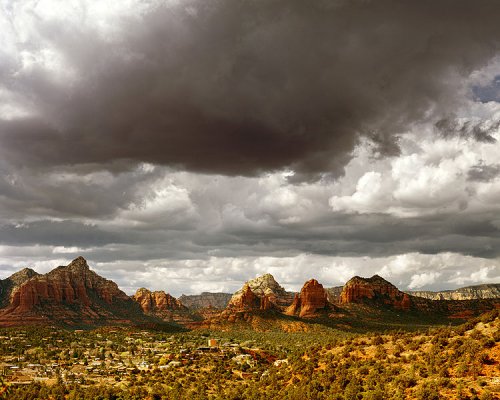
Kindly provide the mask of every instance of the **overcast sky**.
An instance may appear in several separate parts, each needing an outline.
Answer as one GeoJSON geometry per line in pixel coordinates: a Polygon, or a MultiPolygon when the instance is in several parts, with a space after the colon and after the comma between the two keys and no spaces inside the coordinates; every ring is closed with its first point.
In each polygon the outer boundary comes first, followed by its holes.
{"type": "Polygon", "coordinates": [[[170,0],[82,1],[0,0],[0,279],[28,265],[41,274],[82,254],[97,273],[114,280],[129,294],[142,286],[178,295],[212,291],[236,291],[246,280],[269,271],[288,290],[299,290],[305,280],[315,277],[326,287],[340,285],[354,275],[369,276],[377,273],[403,289],[445,289],[500,280],[500,3],[496,0],[170,0]]]}

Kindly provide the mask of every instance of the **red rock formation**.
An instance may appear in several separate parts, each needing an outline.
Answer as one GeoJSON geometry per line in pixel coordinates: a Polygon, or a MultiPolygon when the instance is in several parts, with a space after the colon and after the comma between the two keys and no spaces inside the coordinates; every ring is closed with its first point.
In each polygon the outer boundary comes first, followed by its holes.
{"type": "Polygon", "coordinates": [[[405,293],[403,296],[403,298],[400,304],[396,304],[396,308],[399,308],[403,310],[409,310],[411,307],[411,300],[409,295],[405,293]]]}
{"type": "Polygon", "coordinates": [[[112,304],[115,299],[126,299],[127,297],[122,291],[118,289],[117,284],[113,282],[100,277],[94,272],[90,270],[84,258],[79,257],[66,267],[59,267],[45,275],[38,276],[21,285],[18,290],[14,293],[10,308],[14,308],[18,312],[28,311],[43,302],[49,302],[71,304],[78,303],[88,307],[91,302],[89,297],[90,291],[109,304],[112,304]]]}
{"type": "Polygon", "coordinates": [[[189,312],[189,309],[181,303],[178,299],[163,291],[155,291],[151,292],[150,290],[143,288],[139,288],[132,299],[139,304],[144,313],[157,317],[165,321],[174,321],[183,324],[188,324],[194,321],[189,312]]]}
{"type": "Polygon", "coordinates": [[[316,316],[320,310],[326,309],[328,305],[327,294],[323,286],[314,279],[311,279],[305,283],[301,290],[300,294],[295,296],[293,303],[285,311],[286,314],[291,315],[299,315],[299,317],[308,318],[316,316]]]}
{"type": "Polygon", "coordinates": [[[145,313],[155,312],[162,311],[183,310],[187,309],[179,300],[169,294],[162,291],[157,291],[151,292],[150,290],[143,288],[139,288],[133,298],[134,300],[139,303],[139,304],[145,313]]]}
{"type": "Polygon", "coordinates": [[[300,304],[300,298],[298,293],[296,293],[294,297],[294,299],[291,305],[285,309],[285,314],[290,315],[298,315],[300,312],[301,305],[300,304]]]}
{"type": "Polygon", "coordinates": [[[374,277],[368,278],[354,277],[344,285],[340,298],[340,302],[344,304],[363,302],[367,300],[372,300],[381,302],[383,304],[390,305],[397,309],[408,310],[411,308],[412,303],[409,295],[398,290],[394,285],[377,275],[372,276],[374,277]]]}
{"type": "Polygon", "coordinates": [[[60,322],[71,324],[80,323],[91,323],[95,319],[114,321],[121,320],[126,315],[137,312],[143,315],[139,308],[131,300],[114,282],[101,277],[89,269],[86,261],[83,257],[79,257],[66,266],[58,267],[46,274],[34,276],[18,287],[12,294],[9,305],[0,311],[0,324],[22,323],[26,320],[38,320],[60,322]]]}
{"type": "Polygon", "coordinates": [[[260,310],[260,299],[252,290],[248,284],[245,284],[243,287],[241,292],[233,296],[227,308],[233,311],[243,311],[260,310]]]}
{"type": "Polygon", "coordinates": [[[260,298],[260,310],[266,311],[264,310],[269,310],[273,307],[273,303],[272,303],[270,298],[268,295],[264,295],[264,296],[260,298]]]}
{"type": "MultiPolygon", "coordinates": [[[[228,304],[228,308],[233,309],[237,308],[244,290],[248,290],[244,287],[247,287],[252,291],[254,295],[261,299],[267,296],[267,300],[263,300],[264,309],[272,309],[282,310],[289,305],[290,305],[293,299],[293,293],[286,292],[284,288],[279,285],[271,274],[266,274],[246,282],[243,288],[237,291],[232,297],[228,304]]],[[[247,304],[247,309],[249,308],[247,304]]]]}

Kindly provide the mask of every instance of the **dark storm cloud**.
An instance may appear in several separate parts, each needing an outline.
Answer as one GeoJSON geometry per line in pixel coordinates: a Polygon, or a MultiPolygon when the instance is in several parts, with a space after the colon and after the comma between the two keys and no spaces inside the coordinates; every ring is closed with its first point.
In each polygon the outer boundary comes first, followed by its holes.
{"type": "MultiPolygon", "coordinates": [[[[4,244],[31,246],[35,245],[74,246],[85,248],[85,256],[101,261],[126,260],[151,260],[163,258],[171,260],[207,259],[212,256],[221,257],[267,256],[285,257],[305,253],[329,256],[363,256],[382,257],[411,252],[419,252],[423,254],[436,254],[444,252],[452,252],[486,258],[500,257],[500,232],[495,221],[496,215],[489,213],[464,216],[459,219],[454,216],[440,216],[404,219],[385,215],[355,216],[324,216],[322,225],[313,221],[291,227],[269,225],[257,231],[249,229],[217,230],[209,233],[200,231],[137,230],[129,226],[126,231],[109,228],[66,222],[41,221],[19,227],[3,226],[0,230],[0,241],[4,244]]],[[[83,250],[74,250],[76,256],[83,250]]]]}
{"type": "Polygon", "coordinates": [[[467,121],[463,122],[453,119],[445,118],[436,122],[435,126],[444,137],[448,137],[459,136],[463,138],[472,138],[478,141],[488,143],[496,143],[496,139],[491,135],[496,132],[500,126],[500,121],[489,121],[485,126],[484,121],[478,122],[467,121]]]}
{"type": "Polygon", "coordinates": [[[0,243],[7,245],[42,245],[65,246],[74,246],[89,247],[98,245],[100,246],[115,242],[121,242],[125,239],[117,234],[103,231],[94,225],[86,225],[82,223],[69,221],[53,222],[55,221],[39,221],[35,222],[16,225],[12,224],[0,225],[0,243]]]}
{"type": "Polygon", "coordinates": [[[492,165],[483,165],[479,164],[472,167],[468,172],[468,180],[472,181],[483,182],[488,182],[494,180],[500,173],[500,164],[492,165]]]}
{"type": "MultiPolygon", "coordinates": [[[[15,165],[46,166],[94,163],[105,164],[115,160],[146,161],[194,171],[232,175],[254,175],[265,171],[290,168],[297,172],[296,179],[307,179],[324,172],[340,174],[360,136],[371,137],[383,153],[396,154],[398,148],[395,137],[415,121],[451,114],[463,78],[489,61],[499,49],[500,31],[500,3],[496,0],[316,1],[289,0],[259,1],[193,1],[160,6],[140,17],[121,20],[120,35],[103,37],[87,27],[40,19],[35,28],[41,41],[31,46],[50,46],[59,52],[77,77],[56,79],[45,70],[37,68],[19,73],[8,61],[0,65],[5,86],[36,110],[36,116],[0,122],[0,156],[15,165]]],[[[487,140],[490,136],[475,135],[477,139],[487,140]]]]}

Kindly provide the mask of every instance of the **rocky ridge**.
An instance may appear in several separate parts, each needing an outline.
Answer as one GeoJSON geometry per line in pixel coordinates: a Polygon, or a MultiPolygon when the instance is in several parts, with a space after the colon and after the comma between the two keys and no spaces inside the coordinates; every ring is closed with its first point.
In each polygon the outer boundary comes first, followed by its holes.
{"type": "Polygon", "coordinates": [[[406,292],[411,295],[432,300],[467,300],[490,299],[500,299],[500,284],[484,284],[482,285],[477,285],[465,287],[453,290],[437,291],[438,292],[430,291],[412,291],[406,292]]]}
{"type": "Polygon", "coordinates": [[[226,308],[233,294],[227,293],[217,293],[203,292],[199,295],[184,295],[184,294],[179,297],[179,301],[184,305],[192,310],[196,310],[205,308],[222,309],[226,308]]]}

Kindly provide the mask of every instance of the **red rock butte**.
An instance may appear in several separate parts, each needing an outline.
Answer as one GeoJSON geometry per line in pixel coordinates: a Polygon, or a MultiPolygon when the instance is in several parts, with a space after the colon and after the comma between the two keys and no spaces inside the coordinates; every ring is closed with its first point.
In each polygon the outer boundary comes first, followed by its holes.
{"type": "Polygon", "coordinates": [[[377,300],[381,301],[385,304],[393,306],[395,308],[405,310],[409,310],[412,304],[410,296],[407,294],[402,292],[389,282],[377,275],[375,275],[370,278],[364,278],[356,276],[349,280],[343,287],[340,297],[340,303],[343,304],[363,302],[367,300],[377,300]]]}
{"type": "Polygon", "coordinates": [[[286,309],[285,313],[289,315],[297,315],[302,318],[308,318],[316,316],[320,310],[325,310],[328,306],[327,294],[321,283],[314,279],[310,279],[305,283],[300,292],[300,294],[296,294],[292,305],[286,309]]]}

